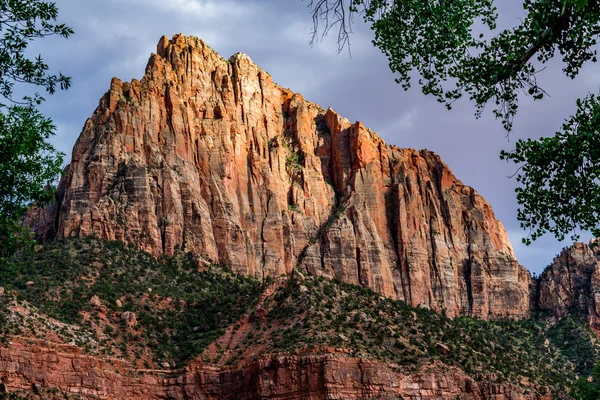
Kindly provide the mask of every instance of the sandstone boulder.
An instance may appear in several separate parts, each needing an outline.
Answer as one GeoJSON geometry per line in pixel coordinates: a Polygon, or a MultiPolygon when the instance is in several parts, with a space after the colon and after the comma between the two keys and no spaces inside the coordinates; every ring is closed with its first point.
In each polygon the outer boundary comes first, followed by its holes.
{"type": "Polygon", "coordinates": [[[95,295],[90,298],[90,305],[95,308],[100,308],[102,307],[102,303],[98,296],[96,295],[95,295]]]}
{"type": "Polygon", "coordinates": [[[121,313],[121,320],[125,322],[125,324],[129,327],[133,327],[137,325],[137,317],[135,313],[128,311],[121,313]]]}

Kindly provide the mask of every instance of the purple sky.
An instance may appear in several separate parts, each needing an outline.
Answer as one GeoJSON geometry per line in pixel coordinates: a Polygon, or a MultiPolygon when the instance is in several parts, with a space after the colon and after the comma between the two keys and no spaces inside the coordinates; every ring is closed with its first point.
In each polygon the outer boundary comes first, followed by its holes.
{"type": "MultiPolygon", "coordinates": [[[[308,45],[312,23],[306,0],[105,0],[101,1],[55,0],[59,9],[60,20],[75,29],[75,35],[68,39],[52,38],[36,42],[32,50],[40,53],[52,68],[72,77],[73,88],[48,98],[43,111],[53,119],[58,128],[53,143],[70,158],[72,147],[87,117],[91,115],[114,75],[124,80],[141,79],[149,56],[161,36],[179,33],[198,36],[225,58],[239,51],[248,54],[256,64],[271,74],[274,80],[326,108],[330,106],[351,121],[361,120],[388,142],[401,147],[426,148],[438,153],[460,180],[478,190],[491,204],[498,218],[504,223],[520,263],[538,274],[569,241],[559,243],[550,236],[539,239],[528,247],[521,244],[522,232],[516,219],[515,180],[507,178],[515,171],[515,166],[499,160],[500,149],[511,150],[517,138],[550,136],[575,108],[575,99],[597,89],[600,83],[600,69],[590,64],[575,81],[562,77],[559,63],[554,63],[538,76],[539,83],[552,96],[539,102],[523,101],[509,141],[500,123],[487,113],[479,121],[474,118],[474,106],[467,101],[460,102],[449,112],[433,98],[423,96],[417,86],[407,92],[395,83],[386,58],[371,43],[372,32],[358,20],[351,38],[352,58],[346,52],[336,53],[335,33],[312,48],[308,45]]],[[[522,13],[520,1],[504,0],[499,2],[501,27],[516,24],[522,13]]],[[[589,235],[583,235],[582,240],[589,240],[589,235]]]]}

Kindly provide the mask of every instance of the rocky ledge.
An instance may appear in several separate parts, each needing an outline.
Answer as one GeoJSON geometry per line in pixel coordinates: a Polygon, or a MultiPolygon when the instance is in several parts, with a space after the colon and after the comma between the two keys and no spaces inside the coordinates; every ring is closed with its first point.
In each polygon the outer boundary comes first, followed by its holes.
{"type": "Polygon", "coordinates": [[[399,398],[408,399],[474,399],[518,400],[551,399],[532,391],[528,394],[523,389],[506,384],[497,384],[490,380],[475,381],[456,368],[438,364],[430,365],[420,371],[409,373],[400,371],[392,365],[352,357],[340,349],[320,349],[319,354],[271,355],[236,367],[224,368],[194,362],[181,371],[135,370],[118,359],[100,359],[82,354],[77,347],[30,339],[13,338],[9,348],[0,347],[0,391],[31,391],[32,387],[57,389],[64,393],[90,399],[144,400],[173,399],[337,399],[399,398]]]}

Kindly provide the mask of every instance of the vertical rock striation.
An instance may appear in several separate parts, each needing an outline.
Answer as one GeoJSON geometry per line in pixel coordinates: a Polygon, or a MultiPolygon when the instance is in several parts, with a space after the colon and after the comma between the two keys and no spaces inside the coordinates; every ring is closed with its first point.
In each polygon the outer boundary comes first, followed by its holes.
{"type": "Polygon", "coordinates": [[[177,35],[172,38],[162,37],[141,81],[126,83],[114,78],[92,117],[84,125],[54,205],[31,214],[29,222],[43,238],[92,235],[132,243],[154,254],[171,254],[177,248],[187,249],[206,259],[231,266],[234,271],[259,277],[288,274],[295,266],[319,275],[369,287],[384,295],[445,312],[450,316],[469,315],[485,318],[525,315],[529,308],[529,273],[518,264],[502,224],[496,220],[489,204],[473,189],[462,184],[435,153],[390,147],[360,122],[352,124],[332,110],[326,110],[277,85],[243,53],[225,60],[197,38],[177,35]]]}
{"type": "Polygon", "coordinates": [[[564,249],[545,270],[537,281],[537,297],[535,307],[553,312],[558,315],[563,315],[570,309],[578,309],[584,311],[588,317],[591,324],[596,326],[600,319],[600,248],[594,245],[597,240],[592,240],[589,245],[584,243],[575,243],[570,247],[564,249]]]}

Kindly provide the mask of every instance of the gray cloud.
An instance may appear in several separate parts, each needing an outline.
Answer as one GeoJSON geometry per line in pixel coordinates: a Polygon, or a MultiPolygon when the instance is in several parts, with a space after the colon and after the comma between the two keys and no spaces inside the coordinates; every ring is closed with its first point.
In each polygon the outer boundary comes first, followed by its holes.
{"type": "MultiPolygon", "coordinates": [[[[73,77],[73,87],[52,97],[44,106],[44,111],[53,118],[58,128],[54,144],[68,156],[85,120],[94,110],[113,76],[126,80],[141,78],[148,58],[161,36],[179,33],[198,36],[226,58],[239,51],[246,53],[281,85],[301,93],[308,99],[325,107],[330,106],[350,120],[361,120],[390,143],[403,147],[427,148],[438,153],[463,182],[476,188],[492,205],[498,218],[505,224],[520,262],[531,270],[539,273],[566,244],[547,236],[527,248],[520,243],[523,233],[516,220],[515,181],[507,178],[516,168],[498,159],[500,149],[510,149],[517,138],[536,137],[552,134],[574,108],[574,100],[600,84],[600,74],[592,68],[585,69],[579,80],[560,79],[560,63],[555,63],[540,75],[540,83],[553,96],[540,102],[523,101],[510,142],[500,124],[487,114],[477,121],[473,116],[474,108],[467,102],[459,102],[450,113],[432,98],[424,97],[417,88],[405,92],[395,83],[386,58],[370,43],[372,32],[358,21],[352,40],[352,58],[345,52],[337,55],[334,34],[312,48],[308,44],[312,25],[306,2],[271,0],[108,0],[101,1],[56,0],[62,21],[73,27],[76,33],[69,39],[51,38],[36,42],[31,51],[42,53],[49,65],[73,77]]],[[[520,1],[499,2],[503,26],[519,22],[520,1]]]]}

